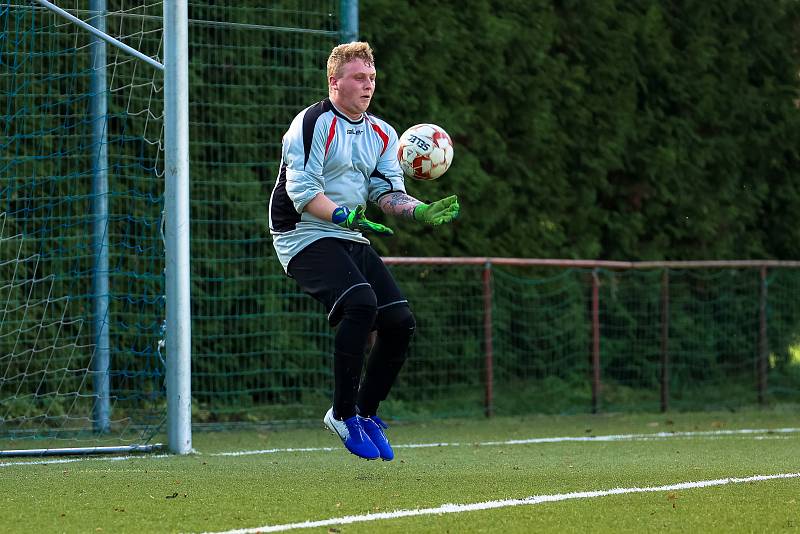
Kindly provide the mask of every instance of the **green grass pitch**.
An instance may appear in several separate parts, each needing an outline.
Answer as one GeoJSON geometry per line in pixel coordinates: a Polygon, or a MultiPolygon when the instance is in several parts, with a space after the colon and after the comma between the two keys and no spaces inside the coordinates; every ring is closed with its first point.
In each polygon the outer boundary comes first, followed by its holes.
{"type": "Polygon", "coordinates": [[[363,461],[345,452],[337,438],[319,428],[194,433],[194,445],[199,454],[182,457],[143,456],[124,460],[93,458],[57,463],[35,463],[54,459],[0,459],[0,532],[85,532],[89,533],[214,532],[330,520],[335,522],[312,528],[289,528],[290,532],[619,532],[665,531],[680,532],[800,532],[800,477],[636,493],[629,489],[739,477],[800,473],[800,425],[795,406],[781,409],[740,411],[734,413],[541,416],[394,424],[388,432],[398,455],[394,462],[363,461]],[[613,489],[628,488],[619,495],[577,497],[550,502],[446,513],[441,510],[421,515],[373,520],[376,514],[437,508],[449,503],[464,505],[613,489]],[[513,443],[534,438],[589,437],[636,434],[636,439],[513,443]],[[796,429],[779,432],[740,433],[741,429],[796,429]],[[361,523],[335,523],[344,516],[360,516],[361,523]],[[219,455],[237,451],[263,451],[239,456],[219,455]]]}

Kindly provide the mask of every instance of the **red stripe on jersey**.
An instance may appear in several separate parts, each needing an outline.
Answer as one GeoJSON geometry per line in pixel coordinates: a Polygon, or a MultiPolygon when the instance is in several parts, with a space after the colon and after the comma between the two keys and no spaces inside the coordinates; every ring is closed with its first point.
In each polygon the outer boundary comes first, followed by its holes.
{"type": "Polygon", "coordinates": [[[330,126],[326,144],[325,147],[325,155],[326,157],[331,143],[335,135],[335,128],[337,119],[338,118],[334,116],[330,126]]]}
{"type": "Polygon", "coordinates": [[[388,146],[389,138],[388,134],[381,130],[379,126],[373,122],[370,123],[372,127],[379,136],[383,143],[383,148],[381,152],[381,157],[388,146]]]}

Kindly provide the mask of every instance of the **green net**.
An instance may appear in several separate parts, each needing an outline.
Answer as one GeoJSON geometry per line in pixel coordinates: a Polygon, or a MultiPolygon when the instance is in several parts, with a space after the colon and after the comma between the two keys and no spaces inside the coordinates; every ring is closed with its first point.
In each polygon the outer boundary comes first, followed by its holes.
{"type": "Polygon", "coordinates": [[[492,300],[493,306],[493,342],[495,357],[495,413],[505,413],[589,410],[591,396],[590,379],[590,352],[592,336],[590,306],[590,273],[568,269],[563,271],[513,272],[495,269],[492,300]]]}
{"type": "Polygon", "coordinates": [[[496,413],[609,411],[730,409],[760,403],[797,402],[800,391],[800,360],[797,356],[800,338],[800,308],[797,304],[799,269],[779,268],[769,271],[763,292],[760,269],[731,268],[715,269],[592,271],[567,269],[559,273],[494,271],[493,297],[496,413]],[[593,273],[597,278],[597,338],[599,345],[597,375],[600,381],[594,382],[593,273]]]}
{"type": "MultiPolygon", "coordinates": [[[[286,278],[276,260],[267,230],[267,202],[277,174],[281,139],[292,118],[302,109],[326,96],[325,64],[328,53],[338,42],[338,0],[272,3],[268,7],[218,6],[212,2],[191,4],[192,95],[191,110],[192,168],[193,384],[194,420],[196,424],[236,421],[277,421],[320,418],[331,402],[333,333],[326,324],[324,310],[286,278]]],[[[660,316],[661,272],[601,273],[601,385],[593,406],[591,298],[592,272],[583,270],[525,270],[495,269],[493,283],[493,408],[495,413],[564,412],[622,409],[660,409],[660,316]]],[[[392,267],[411,301],[419,325],[409,356],[385,409],[395,416],[484,414],[486,407],[486,350],[482,270],[473,266],[403,266],[392,267]]],[[[735,379],[749,395],[727,398],[729,390],[710,391],[724,379],[697,376],[712,357],[727,366],[716,345],[702,352],[692,336],[681,343],[677,338],[672,343],[670,406],[677,409],[731,402],[754,402],[755,375],[735,379]]],[[[676,273],[674,302],[670,311],[674,336],[695,335],[683,331],[682,320],[694,325],[729,321],[731,330],[753,327],[715,314],[702,303],[703,293],[691,293],[697,274],[676,273]],[[697,298],[702,318],[681,310],[697,298]]],[[[777,385],[785,371],[770,367],[769,400],[778,400],[777,385]]],[[[728,298],[745,302],[754,295],[738,287],[728,298]]],[[[786,397],[796,394],[796,381],[786,379],[786,397]]],[[[790,302],[788,292],[769,309],[790,302]]],[[[722,338],[725,333],[715,328],[711,335],[722,338]]],[[[735,287],[718,286],[723,293],[735,287]]]]}
{"type": "MultiPolygon", "coordinates": [[[[93,204],[100,195],[108,200],[109,310],[103,321],[109,329],[112,439],[140,439],[148,437],[164,417],[164,314],[164,247],[160,230],[163,203],[163,86],[160,72],[108,45],[106,90],[109,192],[101,195],[92,189],[94,155],[100,146],[92,139],[92,77],[102,66],[92,64],[89,33],[38,6],[5,4],[0,9],[4,140],[0,163],[3,173],[3,282],[9,302],[0,335],[4,355],[0,361],[0,434],[4,437],[83,437],[97,425],[96,344],[93,229],[93,204]]],[[[189,3],[193,366],[195,420],[289,418],[312,397],[316,406],[330,393],[329,330],[320,324],[316,306],[287,280],[274,256],[267,228],[267,199],[277,172],[281,138],[291,118],[302,108],[326,96],[325,63],[330,49],[338,43],[338,0],[226,4],[202,1],[189,3]]],[[[107,33],[158,61],[162,55],[162,2],[108,1],[107,33]]],[[[82,1],[59,5],[85,21],[92,17],[82,1]]]]}
{"type": "Polygon", "coordinates": [[[397,381],[391,399],[385,407],[386,413],[398,416],[423,414],[438,415],[470,415],[483,404],[484,390],[481,386],[485,376],[483,293],[483,282],[480,272],[469,266],[405,266],[394,268],[402,288],[407,294],[418,325],[406,364],[397,381]]]}
{"type": "MultiPolygon", "coordinates": [[[[491,268],[491,283],[486,285],[484,268],[472,265],[401,265],[391,268],[409,299],[418,324],[408,359],[382,411],[398,418],[478,416],[489,412],[500,415],[626,411],[734,409],[760,403],[797,403],[800,392],[800,305],[798,299],[800,268],[776,268],[768,270],[764,292],[759,268],[704,269],[592,270],[569,268],[491,268]],[[595,335],[598,343],[596,371],[593,363],[595,335]],[[595,327],[593,309],[596,302],[598,320],[595,327]],[[592,297],[596,278],[597,301],[592,297]]],[[[238,369],[208,377],[224,395],[209,394],[204,420],[275,420],[316,418],[330,405],[332,337],[322,307],[295,292],[290,280],[276,296],[275,330],[267,362],[251,358],[237,359],[238,369]],[[237,386],[247,380],[248,388],[237,386]]]]}
{"type": "MultiPolygon", "coordinates": [[[[90,34],[44,8],[21,4],[0,5],[0,88],[3,134],[0,138],[0,210],[3,214],[0,237],[0,437],[71,438],[90,436],[92,442],[146,441],[164,418],[163,363],[159,350],[164,318],[164,248],[159,227],[163,208],[162,75],[155,68],[108,46],[103,64],[93,61],[90,34]],[[112,364],[107,368],[98,367],[98,324],[106,325],[109,341],[100,341],[112,364]],[[107,376],[107,420],[98,421],[99,380],[107,376]],[[97,173],[108,173],[107,191],[92,187],[97,173]],[[92,284],[98,270],[108,277],[108,289],[99,289],[92,284]],[[107,113],[96,118],[91,109],[99,97],[107,107],[107,113]],[[107,79],[103,88],[93,90],[92,81],[101,71],[107,79]],[[106,135],[105,146],[93,133],[97,120],[106,135]],[[107,267],[95,263],[101,248],[107,253],[107,267]],[[94,305],[98,297],[108,304],[100,317],[94,305]],[[99,203],[107,202],[107,214],[98,215],[99,203]]],[[[107,32],[157,60],[161,50],[161,2],[108,2],[107,32]]],[[[89,20],[83,1],[62,6],[89,20]]]]}
{"type": "Polygon", "coordinates": [[[281,139],[293,117],[303,108],[327,96],[325,65],[331,49],[339,42],[338,0],[305,1],[251,4],[220,6],[213,2],[192,2],[190,15],[191,83],[190,123],[192,179],[193,375],[194,421],[199,423],[230,420],[290,419],[317,415],[318,407],[326,404],[332,382],[329,362],[331,333],[315,303],[305,296],[285,276],[272,248],[268,230],[267,203],[278,172],[281,139]]]}
{"type": "MultiPolygon", "coordinates": [[[[92,191],[94,144],[90,111],[93,73],[88,34],[42,8],[5,4],[0,7],[0,90],[3,100],[1,228],[3,321],[0,333],[0,435],[49,437],[90,431],[94,426],[96,361],[93,208],[100,195],[108,199],[109,314],[112,439],[146,439],[164,419],[164,391],[164,249],[160,229],[163,206],[163,89],[160,72],[110,47],[107,51],[107,114],[109,194],[92,191]]],[[[482,265],[392,265],[392,269],[409,298],[419,326],[407,362],[384,409],[389,416],[404,417],[561,412],[625,410],[690,409],[732,407],[759,402],[797,402],[800,383],[798,269],[769,269],[764,287],[758,269],[671,269],[665,287],[664,270],[603,270],[494,267],[487,285],[482,265]],[[597,303],[598,367],[593,367],[593,305],[597,303]],[[600,282],[593,301],[593,280],[600,282]]],[[[281,139],[295,113],[326,96],[325,61],[339,39],[339,0],[248,2],[190,2],[190,84],[193,421],[198,424],[319,419],[331,402],[333,335],[321,306],[302,293],[282,272],[267,232],[267,202],[277,173],[281,139]]],[[[155,59],[162,57],[161,3],[110,1],[107,32],[155,59]]],[[[61,6],[88,20],[90,15],[81,1],[61,6]]]]}

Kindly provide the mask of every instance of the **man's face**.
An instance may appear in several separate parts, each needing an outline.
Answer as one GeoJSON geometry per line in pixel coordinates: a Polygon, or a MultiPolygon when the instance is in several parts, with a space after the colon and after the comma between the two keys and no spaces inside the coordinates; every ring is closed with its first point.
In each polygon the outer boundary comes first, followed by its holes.
{"type": "Polygon", "coordinates": [[[375,87],[376,70],[372,64],[356,59],[345,64],[341,70],[340,78],[333,77],[329,78],[331,98],[334,104],[350,118],[356,120],[360,118],[362,113],[366,111],[370,103],[375,87]]]}

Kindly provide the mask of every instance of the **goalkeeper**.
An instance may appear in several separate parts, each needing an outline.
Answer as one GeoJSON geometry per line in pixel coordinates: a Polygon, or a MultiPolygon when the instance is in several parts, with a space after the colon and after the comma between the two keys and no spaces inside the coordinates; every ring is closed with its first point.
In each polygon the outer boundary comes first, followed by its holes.
{"type": "Polygon", "coordinates": [[[327,60],[329,97],[301,111],[293,120],[283,139],[281,168],[269,202],[269,225],[277,255],[288,275],[307,293],[327,307],[329,325],[336,328],[333,359],[334,389],[332,406],[323,419],[326,426],[340,437],[349,451],[363,458],[390,460],[395,456],[383,430],[387,427],[377,415],[380,402],[387,396],[405,360],[407,349],[416,325],[407,300],[365,235],[391,236],[392,229],[368,219],[364,208],[370,201],[386,213],[436,226],[456,219],[460,209],[455,195],[427,205],[405,193],[403,177],[397,158],[398,135],[387,122],[366,112],[374,93],[376,73],[372,51],[368,43],[357,42],[336,46],[327,60]],[[378,331],[362,377],[367,339],[373,329],[378,331]]]}

